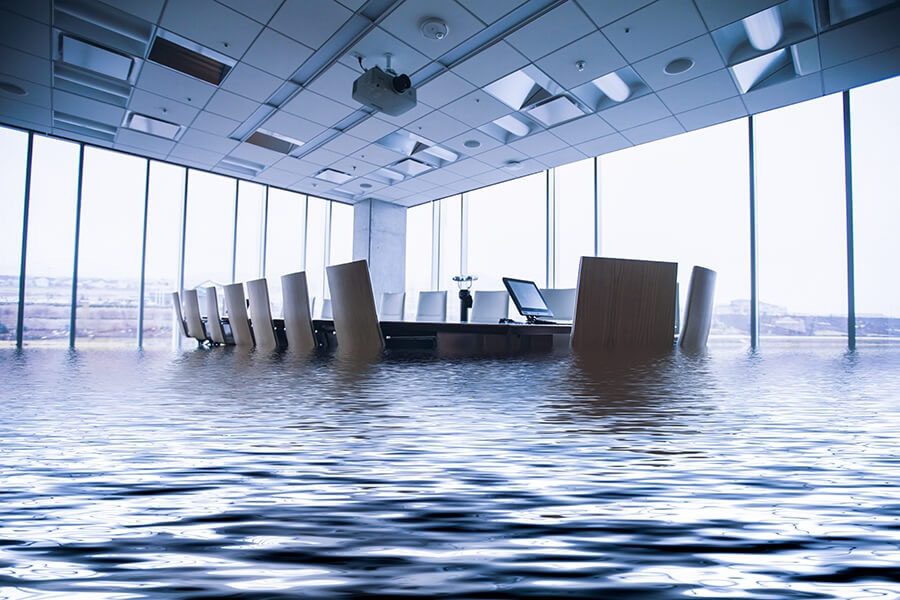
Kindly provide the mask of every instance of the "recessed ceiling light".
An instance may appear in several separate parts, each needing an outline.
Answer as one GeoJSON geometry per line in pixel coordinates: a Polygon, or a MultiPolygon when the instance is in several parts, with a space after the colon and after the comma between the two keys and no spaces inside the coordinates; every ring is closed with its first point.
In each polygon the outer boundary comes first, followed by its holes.
{"type": "Polygon", "coordinates": [[[317,178],[334,183],[341,184],[345,183],[354,177],[350,175],[336,170],[326,168],[314,176],[317,178]]]}
{"type": "Polygon", "coordinates": [[[477,140],[472,139],[464,141],[464,146],[468,148],[477,148],[481,146],[481,142],[477,140]]]}
{"type": "Polygon", "coordinates": [[[3,81],[5,82],[0,82],[0,92],[2,92],[10,95],[21,96],[25,96],[29,93],[22,87],[12,83],[3,81]]]}
{"type": "Polygon", "coordinates": [[[510,171],[518,171],[523,169],[523,166],[521,162],[516,160],[507,160],[503,165],[504,168],[510,171]]]}
{"type": "Polygon", "coordinates": [[[365,182],[359,184],[359,187],[363,189],[369,189],[373,187],[372,184],[365,182]]]}
{"type": "Polygon", "coordinates": [[[628,84],[615,72],[612,72],[594,80],[592,84],[610,99],[616,102],[623,102],[630,96],[631,90],[628,84]]]}
{"type": "Polygon", "coordinates": [[[671,61],[665,66],[664,71],[670,75],[674,75],[683,73],[691,69],[695,62],[689,58],[684,57],[682,58],[678,58],[671,61]]]}
{"type": "Polygon", "coordinates": [[[177,138],[182,129],[181,125],[137,113],[129,113],[126,119],[125,126],[133,130],[168,139],[173,140],[177,138]]]}

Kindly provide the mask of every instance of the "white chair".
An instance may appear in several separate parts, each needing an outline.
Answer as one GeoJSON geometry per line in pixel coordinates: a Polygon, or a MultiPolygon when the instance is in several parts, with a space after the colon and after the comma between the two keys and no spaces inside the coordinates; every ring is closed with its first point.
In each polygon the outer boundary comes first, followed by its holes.
{"type": "Polygon", "coordinates": [[[181,300],[178,292],[172,292],[171,296],[175,317],[179,325],[179,330],[181,335],[188,336],[188,331],[187,326],[183,317],[181,300]]]}
{"type": "Polygon", "coordinates": [[[381,320],[388,321],[402,321],[404,317],[405,301],[405,292],[386,292],[382,294],[381,309],[379,315],[381,320]]]}
{"type": "Polygon", "coordinates": [[[307,280],[305,271],[285,275],[281,277],[283,296],[283,308],[285,332],[287,338],[289,350],[295,353],[309,353],[316,349],[316,344],[312,322],[307,280]]]}
{"type": "Polygon", "coordinates": [[[199,305],[197,290],[184,290],[183,308],[188,336],[194,338],[201,344],[209,339],[202,321],[199,305]]]}
{"type": "Polygon", "coordinates": [[[416,317],[416,321],[437,322],[442,322],[446,321],[447,311],[447,291],[423,291],[419,293],[416,317]]]}
{"type": "Polygon", "coordinates": [[[471,316],[471,322],[493,323],[498,323],[500,319],[508,317],[509,295],[507,291],[480,291],[475,291],[471,316]]]}
{"type": "Polygon", "coordinates": [[[322,306],[321,319],[325,320],[329,320],[333,319],[332,303],[331,299],[323,299],[322,306]]]}
{"type": "Polygon", "coordinates": [[[569,321],[574,318],[576,293],[576,288],[558,288],[542,289],[541,292],[548,306],[553,314],[554,319],[569,321]]]}
{"type": "Polygon", "coordinates": [[[369,358],[382,354],[384,347],[384,341],[379,323],[367,262],[362,260],[327,267],[326,271],[331,294],[334,325],[338,343],[338,350],[342,355],[360,358],[369,358]]]}
{"type": "Polygon", "coordinates": [[[225,305],[233,338],[236,345],[241,346],[252,347],[254,343],[247,312],[243,284],[239,283],[224,286],[223,291],[225,305]]]}
{"type": "Polygon", "coordinates": [[[277,341],[275,336],[268,290],[267,282],[264,278],[246,282],[250,305],[250,318],[256,347],[263,350],[274,350],[277,346],[277,341]]]}
{"type": "Polygon", "coordinates": [[[220,344],[224,345],[226,342],[225,335],[220,316],[217,295],[215,287],[209,287],[205,289],[205,298],[207,317],[207,329],[211,341],[215,344],[220,344]]]}
{"type": "Polygon", "coordinates": [[[689,353],[699,353],[705,351],[711,326],[714,307],[714,297],[717,272],[703,267],[695,266],[692,271],[684,313],[684,317],[680,332],[678,343],[682,350],[689,353]]]}

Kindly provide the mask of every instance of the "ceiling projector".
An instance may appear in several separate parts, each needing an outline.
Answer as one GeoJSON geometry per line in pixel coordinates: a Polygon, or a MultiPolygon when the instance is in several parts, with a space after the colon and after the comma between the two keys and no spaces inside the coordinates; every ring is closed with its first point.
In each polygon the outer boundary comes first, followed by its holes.
{"type": "Polygon", "coordinates": [[[353,82],[352,97],[355,101],[391,116],[401,115],[416,106],[416,90],[412,86],[409,76],[404,74],[398,75],[389,68],[385,71],[376,66],[367,70],[353,82]]]}

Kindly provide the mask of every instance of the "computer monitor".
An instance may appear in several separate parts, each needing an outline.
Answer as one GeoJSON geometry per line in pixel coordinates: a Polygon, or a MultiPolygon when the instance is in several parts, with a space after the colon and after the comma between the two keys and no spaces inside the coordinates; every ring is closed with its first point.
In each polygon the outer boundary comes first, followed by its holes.
{"type": "Polygon", "coordinates": [[[538,317],[547,317],[552,318],[553,314],[544,299],[539,289],[533,281],[515,279],[511,278],[503,278],[503,282],[520,314],[526,317],[530,321],[534,320],[538,317]]]}

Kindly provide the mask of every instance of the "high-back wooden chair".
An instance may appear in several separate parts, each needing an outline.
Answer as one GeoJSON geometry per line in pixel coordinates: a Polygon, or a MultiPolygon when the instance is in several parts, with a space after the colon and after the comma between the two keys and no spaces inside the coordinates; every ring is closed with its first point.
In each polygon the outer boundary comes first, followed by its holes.
{"type": "Polygon", "coordinates": [[[285,332],[287,338],[289,350],[295,353],[309,353],[316,349],[316,344],[312,322],[307,280],[305,271],[285,275],[281,277],[283,296],[283,308],[285,332]]]}
{"type": "Polygon", "coordinates": [[[254,342],[248,318],[246,302],[244,292],[244,288],[242,283],[236,283],[224,286],[223,290],[225,305],[234,342],[238,346],[252,347],[254,342]]]}
{"type": "Polygon", "coordinates": [[[573,350],[581,352],[605,352],[618,350],[655,351],[672,350],[674,342],[675,298],[677,263],[592,257],[581,257],[571,343],[573,350]]]}
{"type": "Polygon", "coordinates": [[[205,300],[207,316],[207,331],[211,340],[215,344],[226,344],[226,339],[220,316],[216,288],[212,286],[205,288],[205,300]]]}
{"type": "Polygon", "coordinates": [[[691,353],[703,352],[706,348],[713,317],[715,287],[717,272],[700,266],[694,266],[692,271],[678,344],[683,351],[691,353]]]}
{"type": "Polygon", "coordinates": [[[193,289],[184,291],[183,308],[188,336],[193,338],[202,343],[209,339],[202,321],[197,290],[193,289]]]}
{"type": "Polygon", "coordinates": [[[250,304],[249,308],[252,328],[256,347],[263,350],[274,350],[277,346],[277,340],[275,336],[267,283],[265,278],[245,282],[250,304]]]}
{"type": "Polygon", "coordinates": [[[367,358],[378,355],[384,350],[384,342],[379,323],[367,261],[361,260],[326,267],[328,282],[330,288],[335,332],[338,340],[338,350],[342,355],[367,358]]]}
{"type": "Polygon", "coordinates": [[[172,292],[171,296],[173,307],[175,317],[177,321],[180,334],[186,337],[188,336],[188,330],[183,316],[180,296],[178,292],[172,292]]]}
{"type": "Polygon", "coordinates": [[[386,292],[382,294],[381,309],[379,313],[380,320],[389,321],[401,321],[404,319],[405,299],[405,292],[386,292]]]}
{"type": "Polygon", "coordinates": [[[548,306],[553,314],[553,319],[564,320],[573,320],[575,311],[576,288],[550,288],[546,289],[542,289],[541,292],[548,306]]]}
{"type": "Polygon", "coordinates": [[[421,291],[419,295],[416,316],[416,321],[437,322],[442,322],[446,321],[447,311],[447,291],[421,291]]]}
{"type": "Polygon", "coordinates": [[[470,320],[473,322],[490,323],[498,323],[500,319],[508,318],[509,296],[508,291],[485,291],[477,290],[474,295],[472,312],[470,320]]]}

